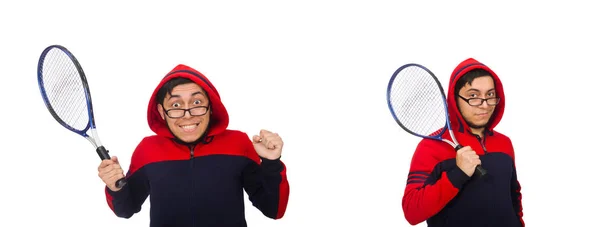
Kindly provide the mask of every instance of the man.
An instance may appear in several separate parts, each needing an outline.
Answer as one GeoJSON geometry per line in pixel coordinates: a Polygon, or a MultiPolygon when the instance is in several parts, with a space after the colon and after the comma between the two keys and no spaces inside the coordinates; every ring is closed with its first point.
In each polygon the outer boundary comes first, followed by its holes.
{"type": "MultiPolygon", "coordinates": [[[[448,88],[447,100],[451,125],[457,140],[464,147],[455,152],[453,148],[444,142],[428,139],[422,140],[418,145],[413,157],[402,202],[405,217],[412,226],[427,220],[428,226],[495,226],[510,227],[523,226],[520,186],[516,173],[513,148],[510,138],[494,130],[502,118],[505,106],[504,92],[500,79],[490,68],[474,59],[470,58],[460,63],[453,71],[448,88]],[[488,173],[482,177],[473,174],[479,163],[488,173]]],[[[442,137],[452,140],[447,131],[442,137]]]]}
{"type": "Polygon", "coordinates": [[[289,187],[286,175],[286,167],[280,159],[283,143],[277,133],[262,130],[250,140],[246,133],[227,129],[229,117],[217,91],[210,81],[201,73],[185,65],[178,65],[164,77],[154,91],[149,102],[147,114],[149,126],[157,134],[144,138],[136,147],[126,176],[127,184],[121,188],[117,188],[114,183],[125,176],[116,157],[102,161],[98,169],[100,177],[106,185],[105,192],[108,205],[118,217],[128,218],[140,211],[143,203],[150,195],[150,226],[213,226],[242,227],[247,225],[245,220],[243,189],[247,193],[252,204],[266,216],[273,219],[280,219],[284,214],[288,203],[289,187]]]}

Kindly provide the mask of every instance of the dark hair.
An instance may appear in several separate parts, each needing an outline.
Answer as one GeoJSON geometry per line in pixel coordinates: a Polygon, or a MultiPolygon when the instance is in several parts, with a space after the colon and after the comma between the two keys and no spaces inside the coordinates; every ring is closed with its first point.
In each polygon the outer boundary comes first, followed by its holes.
{"type": "Polygon", "coordinates": [[[454,89],[454,95],[458,95],[459,92],[461,88],[465,86],[466,84],[471,85],[474,79],[481,77],[487,76],[491,76],[491,74],[487,71],[483,69],[479,68],[470,71],[466,73],[461,77],[459,79],[456,83],[454,89]]]}
{"type": "Polygon", "coordinates": [[[181,77],[177,77],[166,82],[159,90],[155,98],[156,103],[163,105],[164,98],[165,98],[167,93],[172,96],[172,93],[171,93],[174,88],[175,87],[179,85],[191,83],[195,82],[191,80],[190,79],[181,77]]]}

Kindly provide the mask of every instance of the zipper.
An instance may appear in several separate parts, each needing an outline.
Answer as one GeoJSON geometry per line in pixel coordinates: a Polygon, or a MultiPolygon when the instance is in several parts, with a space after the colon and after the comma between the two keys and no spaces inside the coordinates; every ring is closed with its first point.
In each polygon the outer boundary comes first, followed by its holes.
{"type": "Polygon", "coordinates": [[[190,159],[191,161],[194,157],[194,151],[195,145],[192,145],[190,148],[190,159]]]}
{"type": "Polygon", "coordinates": [[[483,149],[485,155],[486,153],[487,155],[487,150],[485,146],[485,134],[483,138],[483,140],[479,135],[475,135],[483,149]]]}
{"type": "Polygon", "coordinates": [[[194,149],[196,145],[193,145],[189,147],[190,149],[190,176],[191,186],[190,203],[191,201],[190,209],[190,213],[192,220],[192,226],[195,226],[195,217],[194,212],[195,214],[194,197],[195,188],[194,181],[194,177],[193,173],[194,173],[193,169],[194,165],[193,166],[194,158],[194,149]]]}

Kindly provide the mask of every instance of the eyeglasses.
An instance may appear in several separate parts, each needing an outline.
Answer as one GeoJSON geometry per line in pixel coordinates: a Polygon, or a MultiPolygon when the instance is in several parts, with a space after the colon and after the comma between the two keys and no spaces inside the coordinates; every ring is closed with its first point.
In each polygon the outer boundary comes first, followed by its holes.
{"type": "Polygon", "coordinates": [[[195,107],[187,109],[171,109],[167,110],[163,109],[167,115],[171,118],[181,118],[185,116],[185,112],[189,112],[191,116],[200,116],[205,115],[208,111],[208,106],[197,106],[199,107],[195,107]]]}
{"type": "Polygon", "coordinates": [[[478,98],[473,98],[467,99],[459,95],[457,96],[459,97],[465,101],[471,106],[478,106],[482,105],[484,101],[490,106],[494,106],[498,104],[500,99],[499,97],[487,98],[488,99],[478,98]]]}

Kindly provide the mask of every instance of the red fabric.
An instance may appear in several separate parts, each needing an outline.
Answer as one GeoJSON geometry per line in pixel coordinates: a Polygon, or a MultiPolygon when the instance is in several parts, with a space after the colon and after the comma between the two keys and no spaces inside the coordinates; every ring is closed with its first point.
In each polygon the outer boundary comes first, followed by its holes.
{"type": "MultiPolygon", "coordinates": [[[[406,220],[413,225],[419,224],[437,213],[460,191],[452,185],[448,178],[446,173],[444,172],[439,180],[434,185],[425,185],[425,179],[418,183],[407,183],[402,202],[403,209],[406,220]]],[[[434,167],[439,161],[456,156],[451,147],[447,144],[431,140],[423,140],[418,145],[411,164],[409,176],[409,180],[413,177],[419,177],[420,180],[425,174],[428,178],[434,167]]]]}

